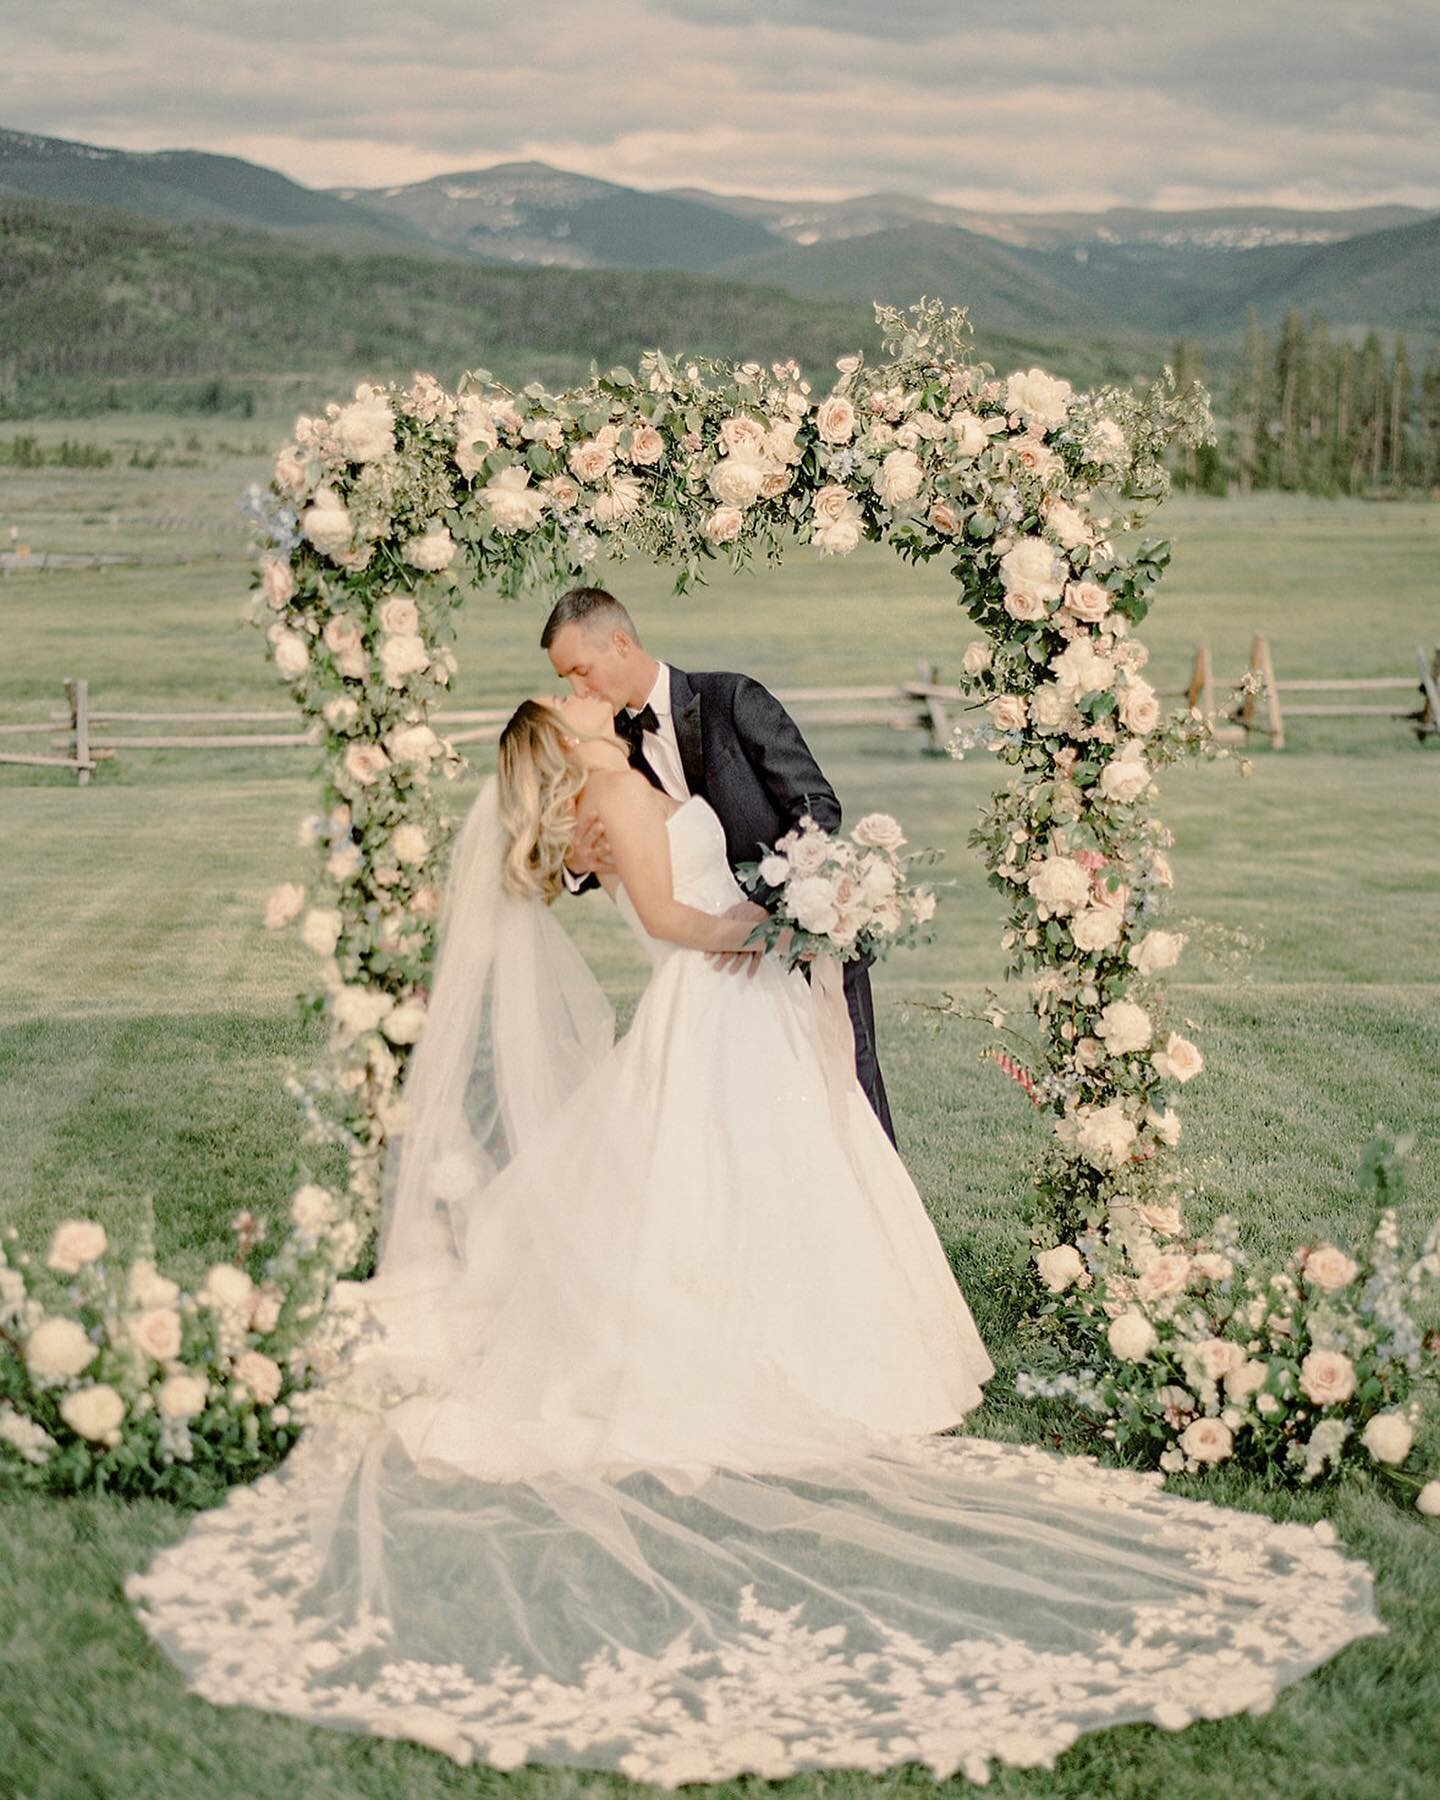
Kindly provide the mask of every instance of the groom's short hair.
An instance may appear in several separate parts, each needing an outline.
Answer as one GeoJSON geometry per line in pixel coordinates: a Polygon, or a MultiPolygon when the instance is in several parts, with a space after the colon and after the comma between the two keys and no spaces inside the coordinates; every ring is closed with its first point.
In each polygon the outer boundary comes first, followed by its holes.
{"type": "Polygon", "coordinates": [[[554,605],[542,631],[541,648],[548,650],[559,631],[568,624],[576,624],[587,633],[623,631],[639,646],[641,640],[628,610],[611,594],[602,588],[590,586],[578,586],[565,592],[554,605]]]}

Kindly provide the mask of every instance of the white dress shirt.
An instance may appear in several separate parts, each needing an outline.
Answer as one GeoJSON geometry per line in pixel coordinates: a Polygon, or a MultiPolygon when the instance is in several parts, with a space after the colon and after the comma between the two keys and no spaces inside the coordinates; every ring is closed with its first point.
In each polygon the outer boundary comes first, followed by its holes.
{"type": "MultiPolygon", "coordinates": [[[[683,801],[691,797],[683,766],[673,720],[669,667],[661,662],[652,690],[646,702],[653,710],[659,723],[658,731],[645,733],[642,738],[642,753],[660,781],[664,791],[674,799],[683,801]]],[[[643,708],[625,708],[628,717],[643,708]]]]}

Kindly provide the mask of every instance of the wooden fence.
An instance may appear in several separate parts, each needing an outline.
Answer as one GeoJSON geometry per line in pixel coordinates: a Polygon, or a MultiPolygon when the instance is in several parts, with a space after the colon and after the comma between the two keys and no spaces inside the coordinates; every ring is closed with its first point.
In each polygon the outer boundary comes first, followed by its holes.
{"type": "MultiPolygon", "coordinates": [[[[64,683],[65,705],[43,722],[0,725],[0,740],[42,735],[51,737],[48,754],[0,748],[0,762],[67,769],[85,786],[99,761],[136,750],[223,750],[315,747],[322,741],[319,725],[296,732],[294,710],[149,712],[93,708],[87,679],[73,677],[64,683]]],[[[1211,720],[1221,741],[1244,742],[1263,735],[1275,750],[1285,746],[1284,717],[1380,717],[1411,722],[1419,740],[1440,732],[1440,645],[1430,654],[1417,647],[1419,705],[1405,712],[1388,705],[1344,703],[1350,695],[1417,688],[1417,676],[1276,680],[1267,639],[1258,633],[1251,647],[1248,690],[1234,708],[1219,707],[1209,647],[1197,646],[1189,679],[1183,686],[1157,689],[1163,697],[1179,698],[1211,720]],[[1342,702],[1291,704],[1292,694],[1336,693],[1342,702]]],[[[876,726],[922,734],[927,751],[944,753],[962,699],[956,686],[940,682],[934,664],[921,660],[912,680],[894,685],[793,687],[776,692],[803,727],[876,726]]],[[[511,711],[510,707],[471,709],[440,708],[430,714],[432,724],[456,746],[494,741],[511,711]]]]}

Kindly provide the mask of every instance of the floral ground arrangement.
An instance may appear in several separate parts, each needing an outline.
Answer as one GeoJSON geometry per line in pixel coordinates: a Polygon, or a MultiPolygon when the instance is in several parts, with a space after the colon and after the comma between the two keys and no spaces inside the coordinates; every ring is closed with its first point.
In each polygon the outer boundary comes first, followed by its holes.
{"type": "MultiPolygon", "coordinates": [[[[1425,1349],[1415,1313],[1438,1266],[1434,1234],[1405,1268],[1384,1218],[1370,1251],[1311,1245],[1285,1271],[1242,1273],[1235,1243],[1187,1236],[1174,1093],[1204,1068],[1200,1049],[1167,1022],[1164,982],[1186,939],[1164,926],[1171,837],[1154,810],[1157,770],[1216,750],[1201,719],[1163,713],[1137,636],[1169,557],[1166,545],[1120,546],[1166,491],[1162,451],[1209,430],[1204,398],[1160,381],[1143,398],[1118,390],[1083,397],[1037,369],[1004,376],[967,360],[963,317],[923,303],[908,316],[880,307],[885,360],[843,359],[831,388],[818,396],[793,365],[732,367],[653,354],[564,395],[502,390],[480,371],[451,395],[426,376],[300,420],[255,508],[269,537],[252,606],[276,672],[325,746],[323,804],[300,825],[318,860],[314,879],[274,890],[266,924],[297,927],[319,968],[309,1001],[330,1027],[326,1062],[293,1086],[316,1143],[344,1151],[347,1181],[298,1185],[285,1238],[272,1244],[249,1213],[235,1219],[235,1254],[184,1292],[143,1245],[117,1256],[97,1221],[68,1220],[43,1251],[12,1246],[0,1276],[0,1450],[12,1478],[65,1492],[94,1486],[183,1497],[214,1479],[244,1479],[283,1452],[303,1415],[305,1390],[341,1348],[325,1299],[335,1277],[365,1264],[407,1051],[422,1031],[448,824],[443,784],[463,766],[427,714],[457,672],[451,634],[461,572],[512,594],[581,577],[603,549],[668,565],[683,592],[714,558],[778,561],[794,539],[826,558],[881,540],[911,561],[945,560],[978,635],[965,652],[962,688],[979,723],[956,732],[957,757],[983,746],[1001,780],[971,839],[1008,904],[1009,975],[1026,981],[1034,1030],[1022,1054],[999,1053],[1052,1125],[1037,1171],[1037,1313],[1066,1366],[1030,1375],[1031,1388],[1097,1413],[1117,1451],[1191,1473],[1242,1456],[1307,1484],[1354,1455],[1395,1470],[1410,1456],[1425,1349]]],[[[1440,1491],[1417,1483],[1422,1511],[1435,1511],[1440,1491]]]]}

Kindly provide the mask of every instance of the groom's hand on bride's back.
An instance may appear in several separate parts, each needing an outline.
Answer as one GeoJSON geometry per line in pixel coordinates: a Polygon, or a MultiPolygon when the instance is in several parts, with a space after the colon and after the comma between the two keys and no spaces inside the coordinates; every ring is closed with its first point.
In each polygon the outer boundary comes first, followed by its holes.
{"type": "Polygon", "coordinates": [[[607,876],[615,874],[612,848],[604,826],[594,811],[585,811],[578,819],[570,849],[566,857],[566,867],[576,876],[590,875],[607,876]]]}

